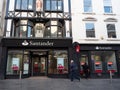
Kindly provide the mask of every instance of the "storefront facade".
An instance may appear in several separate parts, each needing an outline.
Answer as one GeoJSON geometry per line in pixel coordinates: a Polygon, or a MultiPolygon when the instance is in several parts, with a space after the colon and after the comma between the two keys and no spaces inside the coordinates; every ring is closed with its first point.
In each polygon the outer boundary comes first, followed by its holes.
{"type": "Polygon", "coordinates": [[[114,45],[100,44],[99,45],[95,44],[88,45],[86,44],[82,45],[84,44],[80,44],[80,50],[81,48],[80,55],[80,60],[79,58],[81,69],[81,76],[83,75],[82,70],[82,65],[86,62],[88,63],[90,70],[90,77],[93,78],[110,78],[110,71],[111,73],[113,78],[117,78],[120,77],[120,46],[115,44],[114,45]]]}
{"type": "Polygon", "coordinates": [[[4,47],[2,51],[3,52],[2,56],[3,55],[2,63],[1,78],[20,78],[21,75],[21,78],[29,77],[34,76],[40,76],[57,77],[68,77],[69,71],[69,66],[68,64],[70,56],[72,39],[35,39],[13,39],[6,38],[2,39],[2,47],[4,47]],[[62,67],[62,68],[60,67],[61,65],[62,67]]]}
{"type": "Polygon", "coordinates": [[[10,78],[17,78],[22,77],[20,78],[35,76],[41,76],[62,77],[66,77],[68,76],[69,68],[69,60],[71,56],[70,53],[71,53],[72,39],[71,18],[70,12],[71,7],[70,4],[70,0],[7,0],[6,6],[5,25],[4,33],[4,37],[2,37],[0,51],[0,77],[1,79],[10,78]]]}

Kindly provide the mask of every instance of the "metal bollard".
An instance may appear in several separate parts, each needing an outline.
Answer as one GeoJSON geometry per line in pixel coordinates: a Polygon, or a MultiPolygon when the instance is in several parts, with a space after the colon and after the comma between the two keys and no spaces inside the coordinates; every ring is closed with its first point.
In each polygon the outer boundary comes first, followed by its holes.
{"type": "Polygon", "coordinates": [[[110,81],[112,84],[112,72],[110,70],[110,81]]]}
{"type": "Polygon", "coordinates": [[[21,79],[22,74],[22,70],[21,72],[20,70],[19,79],[21,79]]]}

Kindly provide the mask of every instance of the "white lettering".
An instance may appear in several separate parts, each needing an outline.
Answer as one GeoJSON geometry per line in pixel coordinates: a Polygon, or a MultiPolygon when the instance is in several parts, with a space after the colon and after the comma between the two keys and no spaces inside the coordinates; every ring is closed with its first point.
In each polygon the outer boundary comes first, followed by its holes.
{"type": "Polygon", "coordinates": [[[55,44],[52,42],[48,41],[44,42],[46,41],[42,42],[36,42],[30,41],[30,43],[29,41],[30,45],[35,46],[53,46],[55,44]]]}
{"type": "Polygon", "coordinates": [[[96,47],[97,51],[98,49],[101,50],[111,50],[113,48],[111,47],[103,47],[99,46],[101,47],[97,46],[96,47]]]}

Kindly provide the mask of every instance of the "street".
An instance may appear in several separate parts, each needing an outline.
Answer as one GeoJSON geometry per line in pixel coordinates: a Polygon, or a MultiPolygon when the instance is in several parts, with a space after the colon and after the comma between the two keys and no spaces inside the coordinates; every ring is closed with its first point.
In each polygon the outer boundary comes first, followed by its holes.
{"type": "Polygon", "coordinates": [[[91,79],[85,80],[87,79],[81,79],[81,81],[80,82],[76,80],[75,79],[72,83],[69,79],[58,79],[54,78],[40,77],[31,77],[33,78],[21,79],[10,79],[0,80],[0,90],[120,90],[120,79],[113,79],[112,81],[109,79],[91,79]]]}

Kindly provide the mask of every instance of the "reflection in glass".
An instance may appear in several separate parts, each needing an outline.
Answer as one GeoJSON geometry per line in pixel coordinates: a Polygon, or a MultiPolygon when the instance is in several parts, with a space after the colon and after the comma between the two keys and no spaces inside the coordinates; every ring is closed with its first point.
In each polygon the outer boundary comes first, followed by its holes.
{"type": "Polygon", "coordinates": [[[92,4],[91,0],[84,0],[84,12],[92,12],[92,4]]]}
{"type": "Polygon", "coordinates": [[[43,37],[44,35],[44,24],[40,23],[38,23],[37,25],[36,23],[35,30],[35,37],[43,37]]]}
{"type": "MultiPolygon", "coordinates": [[[[117,72],[116,60],[115,53],[114,51],[93,51],[92,50],[91,55],[92,53],[91,58],[92,61],[93,67],[96,61],[96,64],[99,64],[99,63],[103,65],[102,66],[101,69],[102,67],[102,72],[108,73],[108,63],[111,62],[112,62],[113,66],[112,66],[114,71],[117,72]],[[97,63],[97,62],[98,62],[98,63],[97,63]]],[[[94,67],[91,69],[95,70],[95,68],[94,67]]]]}
{"type": "Polygon", "coordinates": [[[48,73],[51,74],[64,74],[68,73],[68,64],[67,51],[63,50],[53,50],[55,51],[51,50],[49,53],[49,59],[48,63],[49,61],[48,66],[48,73]],[[59,66],[61,66],[61,70],[60,72],[59,66]]]}
{"type": "MultiPolygon", "coordinates": [[[[29,68],[29,56],[28,55],[24,55],[24,59],[23,63],[24,61],[23,70],[23,74],[28,74],[29,68]]],[[[27,53],[28,53],[28,52],[27,51],[27,53]]]]}
{"type": "Polygon", "coordinates": [[[95,31],[94,24],[92,23],[87,23],[85,24],[86,26],[86,37],[95,37],[95,31]]]}
{"type": "Polygon", "coordinates": [[[111,0],[103,0],[104,6],[104,12],[107,13],[112,13],[112,7],[111,0]]]}
{"type": "Polygon", "coordinates": [[[22,10],[27,10],[27,4],[28,6],[27,2],[28,4],[27,0],[22,0],[22,10]]]}
{"type": "Polygon", "coordinates": [[[20,9],[20,4],[21,0],[16,0],[16,9],[20,9]]]}
{"type": "Polygon", "coordinates": [[[20,37],[26,37],[27,26],[20,26],[20,37]]]}
{"type": "Polygon", "coordinates": [[[14,0],[16,1],[16,5],[15,9],[20,10],[32,10],[33,8],[33,0],[14,0]]]}
{"type": "Polygon", "coordinates": [[[33,9],[33,0],[29,0],[28,5],[28,9],[31,10],[33,9]]]}
{"type": "Polygon", "coordinates": [[[107,26],[108,38],[116,38],[116,36],[115,25],[113,24],[107,24],[107,26]]]}
{"type": "Polygon", "coordinates": [[[34,36],[33,31],[33,23],[27,20],[20,20],[20,22],[19,20],[17,24],[16,22],[15,36],[16,37],[33,37],[34,36]]]}
{"type": "Polygon", "coordinates": [[[51,37],[57,37],[57,26],[51,26],[51,37]]]}
{"type": "Polygon", "coordinates": [[[46,10],[57,11],[62,11],[63,9],[63,0],[46,0],[46,10]]]}
{"type": "Polygon", "coordinates": [[[7,75],[14,74],[15,75],[19,74],[22,67],[21,68],[22,60],[22,51],[18,50],[20,51],[15,50],[13,51],[8,51],[7,65],[6,71],[7,75]]]}

